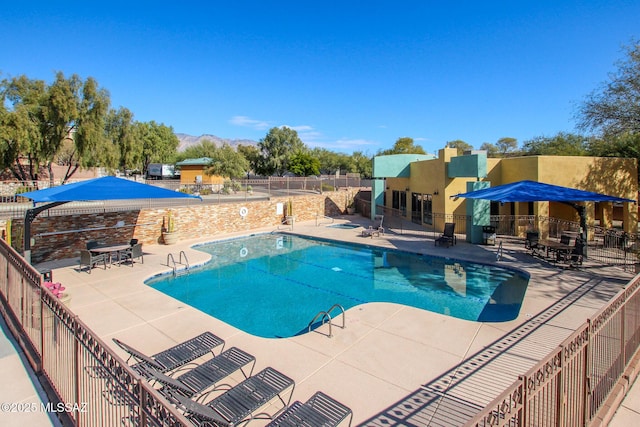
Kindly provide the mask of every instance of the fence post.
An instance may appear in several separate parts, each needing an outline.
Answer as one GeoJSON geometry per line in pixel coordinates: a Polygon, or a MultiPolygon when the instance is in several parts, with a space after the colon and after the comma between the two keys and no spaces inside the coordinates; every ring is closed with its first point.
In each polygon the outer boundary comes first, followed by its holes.
{"type": "Polygon", "coordinates": [[[584,415],[585,425],[590,424],[592,413],[591,406],[592,400],[590,397],[592,391],[591,388],[591,380],[589,376],[593,350],[592,335],[591,333],[592,329],[592,322],[590,318],[586,319],[587,327],[587,338],[586,349],[584,381],[585,381],[584,400],[584,415]]]}
{"type": "Polygon", "coordinates": [[[523,427],[526,425],[526,421],[528,416],[528,404],[527,383],[527,379],[526,375],[521,375],[519,376],[521,391],[520,395],[521,401],[521,408],[518,415],[517,420],[517,427],[523,427]]]}
{"type": "MultiPolygon", "coordinates": [[[[73,364],[74,362],[74,367],[73,371],[75,372],[74,390],[75,402],[77,404],[81,404],[80,397],[80,378],[82,373],[80,371],[80,348],[79,341],[78,324],[76,321],[77,316],[74,316],[73,322],[74,338],[74,344],[73,342],[74,350],[73,352],[74,356],[73,364]]],[[[75,415],[76,421],[76,425],[82,425],[81,420],[80,421],[82,411],[74,411],[71,416],[75,415]]]]}

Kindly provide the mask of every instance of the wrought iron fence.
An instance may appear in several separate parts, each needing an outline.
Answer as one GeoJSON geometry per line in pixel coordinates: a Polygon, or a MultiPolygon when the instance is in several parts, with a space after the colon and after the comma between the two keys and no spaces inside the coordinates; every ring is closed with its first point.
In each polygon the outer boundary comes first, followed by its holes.
{"type": "Polygon", "coordinates": [[[52,408],[64,408],[63,412],[56,409],[56,414],[76,426],[134,425],[139,426],[189,426],[190,422],[136,373],[54,295],[41,285],[41,275],[1,239],[0,241],[0,273],[5,280],[0,281],[0,306],[9,327],[17,336],[34,370],[45,377],[55,394],[52,398],[52,408]]]}
{"type": "Polygon", "coordinates": [[[468,422],[465,426],[584,426],[603,417],[604,412],[611,410],[609,401],[618,397],[612,393],[619,382],[624,380],[625,371],[640,347],[640,276],[637,276],[631,283],[593,317],[580,327],[554,351],[541,361],[526,374],[522,376],[481,412],[468,422]]]}

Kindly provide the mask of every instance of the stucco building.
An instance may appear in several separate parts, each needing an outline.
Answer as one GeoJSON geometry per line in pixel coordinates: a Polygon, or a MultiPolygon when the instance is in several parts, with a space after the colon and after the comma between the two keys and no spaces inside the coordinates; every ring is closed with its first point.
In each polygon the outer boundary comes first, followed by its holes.
{"type": "MultiPolygon", "coordinates": [[[[575,156],[532,156],[501,158],[487,158],[485,151],[474,151],[459,157],[455,148],[445,148],[440,150],[437,157],[433,155],[401,155],[379,156],[374,158],[374,180],[372,186],[372,215],[376,205],[395,209],[408,220],[441,230],[445,221],[456,216],[481,217],[487,222],[490,215],[525,215],[578,221],[577,211],[566,204],[553,202],[506,203],[502,205],[485,201],[468,210],[473,201],[452,197],[457,194],[489,187],[525,180],[529,180],[601,193],[636,200],[638,196],[638,168],[636,159],[575,156]]],[[[610,202],[603,203],[585,203],[589,225],[597,224],[606,228],[612,227],[615,219],[626,232],[635,232],[637,227],[637,206],[631,203],[616,205],[610,202]]]]}

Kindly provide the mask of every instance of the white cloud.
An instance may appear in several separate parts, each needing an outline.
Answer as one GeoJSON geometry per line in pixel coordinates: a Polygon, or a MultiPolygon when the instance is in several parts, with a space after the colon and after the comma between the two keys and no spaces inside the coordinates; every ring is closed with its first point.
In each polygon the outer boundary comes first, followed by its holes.
{"type": "Polygon", "coordinates": [[[314,127],[307,125],[292,126],[288,125],[283,125],[280,127],[287,127],[299,133],[301,132],[312,131],[314,127]]]}
{"type": "Polygon", "coordinates": [[[252,128],[258,130],[264,130],[269,128],[270,126],[269,122],[252,119],[246,116],[233,116],[229,121],[229,123],[238,126],[247,127],[252,128]]]}

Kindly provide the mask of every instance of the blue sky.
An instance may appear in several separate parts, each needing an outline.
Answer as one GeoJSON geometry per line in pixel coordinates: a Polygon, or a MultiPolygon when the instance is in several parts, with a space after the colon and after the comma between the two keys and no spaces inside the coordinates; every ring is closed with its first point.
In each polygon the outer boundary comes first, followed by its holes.
{"type": "Polygon", "coordinates": [[[398,138],[408,136],[432,154],[451,140],[461,139],[477,148],[484,142],[495,143],[500,137],[514,137],[521,143],[534,137],[575,131],[575,108],[616,69],[615,62],[624,57],[621,47],[640,37],[640,2],[636,0],[580,1],[386,1],[267,1],[154,2],[117,0],[108,2],[3,2],[0,18],[0,78],[22,75],[51,82],[56,71],[93,78],[110,93],[113,108],[125,107],[133,112],[136,120],[164,123],[180,133],[260,140],[271,127],[285,125],[295,129],[308,146],[349,153],[360,151],[370,154],[391,147],[398,138]]]}

